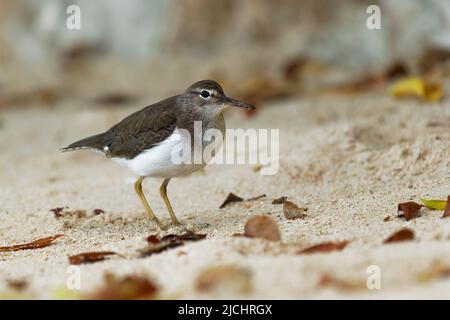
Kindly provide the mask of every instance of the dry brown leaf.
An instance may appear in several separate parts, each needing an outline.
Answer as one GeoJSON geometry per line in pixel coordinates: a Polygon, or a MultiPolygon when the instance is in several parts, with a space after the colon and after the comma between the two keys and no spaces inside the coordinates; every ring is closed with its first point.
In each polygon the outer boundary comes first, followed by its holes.
{"type": "Polygon", "coordinates": [[[22,291],[26,289],[29,285],[29,283],[27,280],[23,279],[16,279],[12,280],[7,280],[8,287],[16,291],[22,291]]]}
{"type": "Polygon", "coordinates": [[[326,274],[322,275],[317,285],[319,287],[334,287],[341,290],[357,290],[366,288],[366,282],[362,281],[354,280],[349,280],[339,279],[329,274],[326,274]]]}
{"type": "Polygon", "coordinates": [[[416,215],[420,210],[423,206],[414,202],[404,202],[406,203],[402,203],[398,204],[398,215],[400,216],[404,216],[407,221],[408,221],[415,217],[416,215]],[[399,213],[402,212],[402,214],[399,213]]]}
{"type": "Polygon", "coordinates": [[[68,210],[67,211],[68,207],[57,207],[49,210],[54,213],[55,218],[68,217],[85,218],[86,216],[86,210],[74,210],[72,211],[68,210]]]}
{"type": "Polygon", "coordinates": [[[206,238],[206,234],[197,234],[190,231],[188,231],[180,235],[170,234],[163,237],[162,237],[160,241],[169,241],[173,242],[184,241],[197,241],[202,240],[206,238]]]}
{"type": "Polygon", "coordinates": [[[111,274],[106,274],[104,278],[104,282],[103,286],[91,294],[87,296],[87,299],[100,300],[123,300],[146,299],[155,299],[159,289],[157,285],[148,278],[135,275],[132,275],[121,278],[119,278],[111,274]]]}
{"type": "Polygon", "coordinates": [[[165,236],[160,239],[156,235],[151,235],[147,237],[147,241],[149,244],[147,247],[141,250],[141,256],[146,257],[156,253],[159,253],[168,249],[177,247],[182,245],[188,241],[197,241],[202,240],[206,238],[206,234],[198,234],[188,231],[183,234],[179,235],[170,234],[165,236]]]}
{"type": "Polygon", "coordinates": [[[273,204],[279,205],[280,204],[284,204],[286,201],[288,197],[286,196],[284,196],[273,200],[272,203],[273,204]]]}
{"type": "Polygon", "coordinates": [[[235,202],[242,202],[244,199],[232,193],[229,193],[227,197],[223,203],[221,204],[219,208],[221,209],[228,205],[229,204],[235,202]]]}
{"type": "Polygon", "coordinates": [[[160,239],[155,235],[151,235],[146,238],[146,239],[148,243],[155,244],[160,242],[160,239]]]}
{"type": "Polygon", "coordinates": [[[65,236],[61,234],[59,234],[54,236],[38,239],[28,243],[16,245],[6,246],[0,247],[0,252],[16,251],[21,250],[34,249],[46,247],[48,246],[56,239],[63,236],[65,236]]]}
{"type": "Polygon", "coordinates": [[[246,237],[263,239],[271,241],[277,241],[281,240],[281,233],[277,221],[273,217],[265,215],[257,215],[252,217],[246,222],[244,230],[244,234],[246,237]]]}
{"type": "Polygon", "coordinates": [[[305,208],[301,208],[299,207],[294,203],[290,201],[286,200],[283,205],[283,212],[285,217],[289,220],[302,219],[306,217],[306,216],[305,212],[309,209],[305,208]]]}
{"type": "Polygon", "coordinates": [[[248,294],[251,290],[251,273],[246,269],[232,265],[230,266],[224,266],[210,267],[200,273],[196,281],[196,287],[198,291],[212,293],[210,292],[225,294],[248,294]]]}
{"type": "Polygon", "coordinates": [[[413,230],[406,228],[404,228],[392,234],[391,236],[384,240],[384,243],[389,243],[396,242],[413,240],[415,236],[413,230]]]}
{"type": "Polygon", "coordinates": [[[93,214],[96,215],[102,214],[106,212],[105,211],[101,209],[99,209],[97,208],[93,210],[93,214]]]}
{"type": "Polygon", "coordinates": [[[327,242],[315,245],[312,246],[307,248],[300,251],[299,254],[322,253],[323,253],[335,251],[340,251],[342,250],[348,245],[349,241],[342,241],[338,242],[327,242]]]}
{"type": "Polygon", "coordinates": [[[444,210],[443,217],[444,218],[450,217],[450,194],[447,199],[447,203],[444,210]]]}
{"type": "Polygon", "coordinates": [[[56,218],[58,218],[62,216],[62,211],[67,208],[69,207],[57,207],[49,210],[53,213],[56,218]]]}
{"type": "Polygon", "coordinates": [[[91,263],[99,261],[105,260],[106,257],[117,254],[117,253],[110,251],[104,251],[100,252],[88,252],[77,254],[78,255],[69,256],[69,263],[73,265],[77,265],[87,263],[91,263]]]}
{"type": "Polygon", "coordinates": [[[148,256],[162,252],[171,248],[174,248],[182,245],[184,243],[180,242],[163,241],[158,243],[150,245],[140,250],[141,254],[141,257],[148,257],[148,256]]]}
{"type": "Polygon", "coordinates": [[[246,199],[245,201],[255,201],[266,197],[266,194],[264,194],[254,197],[246,199]]]}

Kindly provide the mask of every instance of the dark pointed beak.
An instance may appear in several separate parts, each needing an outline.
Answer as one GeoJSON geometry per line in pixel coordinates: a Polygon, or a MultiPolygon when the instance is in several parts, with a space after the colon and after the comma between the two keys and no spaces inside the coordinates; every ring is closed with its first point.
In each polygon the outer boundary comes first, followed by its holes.
{"type": "Polygon", "coordinates": [[[252,110],[256,109],[255,108],[254,106],[238,100],[232,98],[226,97],[224,97],[223,102],[225,107],[238,107],[247,109],[252,110]]]}

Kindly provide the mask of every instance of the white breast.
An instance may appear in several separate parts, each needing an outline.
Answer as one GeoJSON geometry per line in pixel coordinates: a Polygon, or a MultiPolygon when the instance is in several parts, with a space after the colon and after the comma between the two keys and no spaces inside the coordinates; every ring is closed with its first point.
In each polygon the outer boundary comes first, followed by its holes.
{"type": "Polygon", "coordinates": [[[204,167],[207,164],[199,164],[195,165],[191,164],[178,164],[173,162],[172,153],[176,150],[182,150],[184,142],[183,140],[183,136],[175,131],[168,138],[150,149],[144,151],[132,159],[118,158],[111,158],[116,162],[132,170],[136,175],[140,176],[151,177],[168,178],[185,175],[191,173],[204,167]]]}

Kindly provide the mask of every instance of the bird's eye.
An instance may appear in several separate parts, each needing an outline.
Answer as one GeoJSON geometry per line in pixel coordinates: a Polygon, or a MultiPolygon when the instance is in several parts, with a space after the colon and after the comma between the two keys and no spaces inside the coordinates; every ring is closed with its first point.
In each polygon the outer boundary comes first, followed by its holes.
{"type": "Polygon", "coordinates": [[[202,98],[206,99],[210,97],[210,93],[206,90],[202,90],[200,94],[202,98]]]}

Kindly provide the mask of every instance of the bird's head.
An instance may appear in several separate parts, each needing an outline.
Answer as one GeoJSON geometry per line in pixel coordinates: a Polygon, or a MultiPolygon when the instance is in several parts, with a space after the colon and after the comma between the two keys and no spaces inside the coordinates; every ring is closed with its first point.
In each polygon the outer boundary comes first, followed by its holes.
{"type": "Polygon", "coordinates": [[[210,80],[203,80],[197,82],[192,85],[185,91],[183,95],[187,102],[194,107],[205,109],[209,111],[216,112],[222,112],[225,108],[230,107],[238,107],[253,110],[256,108],[254,106],[246,103],[226,96],[221,86],[217,82],[210,80]]]}

